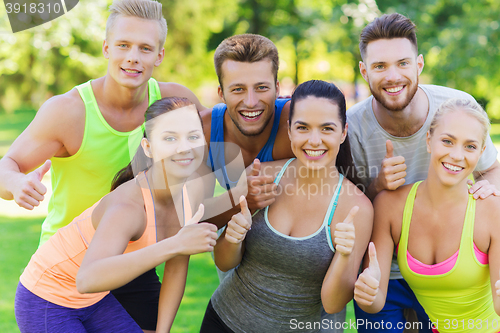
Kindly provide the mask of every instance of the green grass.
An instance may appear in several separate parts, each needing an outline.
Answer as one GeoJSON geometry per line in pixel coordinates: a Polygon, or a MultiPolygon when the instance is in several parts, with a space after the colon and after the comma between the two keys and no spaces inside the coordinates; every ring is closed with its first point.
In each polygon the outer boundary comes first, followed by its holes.
{"type": "Polygon", "coordinates": [[[18,331],[14,315],[14,297],[19,278],[24,268],[27,264],[31,256],[35,251],[37,247],[40,233],[40,227],[43,219],[23,219],[19,218],[13,219],[0,216],[0,228],[2,239],[0,242],[0,282],[0,318],[0,332],[20,332],[18,331]]]}

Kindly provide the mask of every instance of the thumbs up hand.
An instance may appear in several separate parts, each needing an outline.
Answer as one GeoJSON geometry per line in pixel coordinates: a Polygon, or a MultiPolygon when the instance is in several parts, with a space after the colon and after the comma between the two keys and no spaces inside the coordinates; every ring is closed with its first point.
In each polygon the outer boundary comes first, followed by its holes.
{"type": "Polygon", "coordinates": [[[269,175],[263,175],[261,171],[261,164],[259,160],[255,159],[247,176],[248,191],[247,200],[249,209],[254,210],[261,209],[266,207],[274,202],[277,195],[277,186],[274,182],[274,178],[269,175]]]}
{"type": "Polygon", "coordinates": [[[16,188],[13,192],[14,199],[17,204],[21,207],[30,210],[37,206],[44,200],[44,196],[47,192],[47,188],[43,185],[41,181],[43,177],[49,170],[51,166],[51,161],[47,160],[44,164],[35,170],[23,176],[18,183],[16,188]]]}
{"type": "Polygon", "coordinates": [[[241,243],[244,240],[247,233],[250,229],[252,224],[252,217],[246,200],[244,196],[240,196],[240,202],[241,212],[232,216],[231,220],[227,224],[225,236],[226,240],[230,243],[237,244],[241,243]]]}
{"type": "Polygon", "coordinates": [[[406,171],[407,167],[403,156],[394,156],[394,150],[392,142],[388,139],[386,142],[386,153],[385,157],[382,162],[380,171],[375,181],[375,186],[377,193],[383,190],[394,190],[396,189],[405,183],[406,171]]]}
{"type": "Polygon", "coordinates": [[[374,302],[379,290],[380,281],[381,277],[381,273],[379,265],[376,254],[376,249],[374,243],[370,242],[368,250],[369,252],[369,266],[359,275],[357,280],[355,284],[354,294],[354,298],[357,303],[368,306],[371,306],[374,302]]]}
{"type": "Polygon", "coordinates": [[[355,240],[355,228],[353,222],[355,216],[359,210],[359,206],[354,206],[350,211],[345,219],[342,223],[337,223],[335,227],[334,238],[335,247],[337,252],[344,256],[347,256],[351,254],[354,246],[355,240]]]}

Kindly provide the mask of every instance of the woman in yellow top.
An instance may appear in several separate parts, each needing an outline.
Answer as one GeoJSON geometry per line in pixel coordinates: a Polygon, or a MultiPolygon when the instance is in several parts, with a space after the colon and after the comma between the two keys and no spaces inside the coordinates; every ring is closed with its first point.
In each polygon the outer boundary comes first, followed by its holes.
{"type": "Polygon", "coordinates": [[[391,191],[382,192],[374,201],[375,218],[372,241],[369,247],[369,265],[358,278],[355,288],[355,300],[364,311],[374,313],[381,310],[385,302],[392,255],[396,248],[401,273],[432,321],[434,332],[500,332],[500,224],[497,219],[500,214],[500,197],[492,196],[476,201],[468,192],[467,180],[472,173],[485,147],[489,124],[488,116],[477,103],[466,100],[454,99],[442,104],[436,113],[427,136],[427,150],[432,156],[426,180],[391,191]]]}
{"type": "MultiPolygon", "coordinates": [[[[160,100],[151,105],[146,114],[146,135],[139,148],[153,163],[146,171],[140,173],[134,178],[130,165],[115,181],[113,191],[79,216],[68,226],[61,229],[36,251],[21,277],[16,296],[15,305],[16,319],[22,333],[31,332],[143,332],[109,291],[124,285],[145,272],[165,262],[164,282],[160,294],[158,331],[169,331],[183,294],[187,270],[188,255],[212,250],[216,239],[216,226],[208,223],[198,223],[203,214],[203,205],[193,216],[185,189],[197,185],[195,180],[184,186],[202,163],[205,145],[201,121],[195,106],[185,98],[172,97],[160,100]]],[[[201,202],[201,198],[190,195],[191,202],[201,202]]]]}

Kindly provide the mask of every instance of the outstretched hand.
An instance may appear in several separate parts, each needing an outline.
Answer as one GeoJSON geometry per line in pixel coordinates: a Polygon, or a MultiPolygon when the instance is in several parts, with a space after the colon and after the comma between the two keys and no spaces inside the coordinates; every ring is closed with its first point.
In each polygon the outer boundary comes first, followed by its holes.
{"type": "Polygon", "coordinates": [[[354,298],[357,303],[368,306],[371,306],[375,300],[379,290],[380,281],[381,277],[381,273],[376,253],[376,249],[374,243],[370,242],[368,250],[369,252],[369,265],[359,276],[355,284],[354,294],[354,298]]]}
{"type": "Polygon", "coordinates": [[[244,196],[240,196],[240,202],[241,212],[232,216],[231,220],[228,222],[225,233],[225,239],[229,242],[235,244],[239,244],[244,240],[247,233],[250,229],[252,224],[252,217],[246,200],[244,196]]]}

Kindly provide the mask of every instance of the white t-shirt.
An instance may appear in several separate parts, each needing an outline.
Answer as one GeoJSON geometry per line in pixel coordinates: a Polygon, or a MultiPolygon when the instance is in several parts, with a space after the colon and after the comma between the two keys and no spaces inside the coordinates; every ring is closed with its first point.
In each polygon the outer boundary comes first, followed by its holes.
{"type": "MultiPolygon", "coordinates": [[[[421,128],[411,136],[405,137],[396,137],[386,132],[378,122],[374,114],[372,106],[373,95],[352,107],[347,111],[348,133],[351,150],[358,177],[366,188],[379,173],[382,161],[386,154],[386,140],[391,140],[394,148],[394,156],[403,156],[407,167],[405,180],[405,184],[411,184],[426,178],[430,161],[430,155],[427,151],[426,142],[426,135],[438,106],[448,99],[455,98],[462,98],[474,100],[472,96],[464,92],[446,87],[431,85],[418,85],[426,94],[429,101],[429,110],[427,118],[421,128]]],[[[475,170],[480,171],[485,170],[492,166],[497,157],[497,151],[488,135],[485,150],[479,161],[475,170]]],[[[391,269],[391,279],[402,278],[397,267],[393,265],[391,269]]]]}

